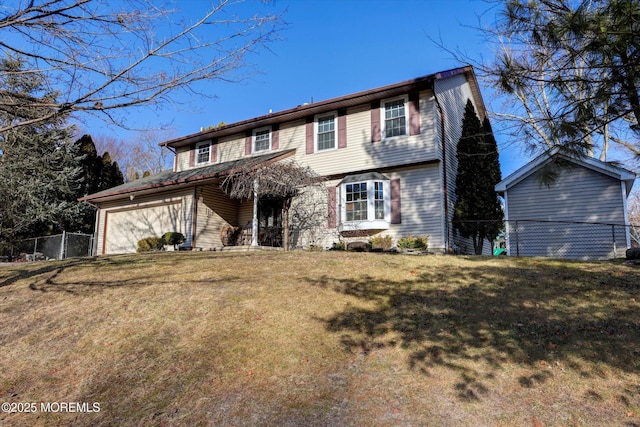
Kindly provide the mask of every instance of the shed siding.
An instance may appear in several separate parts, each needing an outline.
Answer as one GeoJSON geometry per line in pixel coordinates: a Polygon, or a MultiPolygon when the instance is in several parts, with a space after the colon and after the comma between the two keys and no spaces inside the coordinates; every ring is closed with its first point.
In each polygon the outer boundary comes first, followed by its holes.
{"type": "Polygon", "coordinates": [[[580,166],[568,168],[554,168],[558,176],[554,183],[548,187],[540,182],[541,170],[533,174],[507,190],[509,245],[509,251],[511,255],[560,257],[586,259],[604,259],[622,255],[627,243],[626,228],[608,225],[578,224],[583,223],[625,224],[624,203],[620,181],[608,176],[580,166]]]}

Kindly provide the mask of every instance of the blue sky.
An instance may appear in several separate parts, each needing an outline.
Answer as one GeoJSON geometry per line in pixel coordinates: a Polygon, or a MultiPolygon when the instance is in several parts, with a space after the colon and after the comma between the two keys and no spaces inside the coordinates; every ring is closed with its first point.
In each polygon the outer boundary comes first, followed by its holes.
{"type": "MultiPolygon", "coordinates": [[[[270,45],[270,51],[262,51],[248,58],[256,69],[249,78],[239,83],[212,83],[204,88],[215,99],[182,96],[185,104],[165,107],[161,111],[132,112],[130,123],[142,129],[166,124],[175,130],[175,137],[199,132],[200,128],[224,122],[230,123],[293,107],[312,100],[318,101],[406,80],[462,65],[428,39],[438,39],[450,49],[459,49],[476,58],[491,55],[476,29],[480,22],[486,25],[493,22],[495,11],[491,4],[478,0],[281,0],[266,4],[258,0],[249,0],[240,7],[255,13],[283,13],[288,26],[281,34],[282,39],[270,45]]],[[[525,163],[529,158],[518,145],[497,134],[503,178],[525,163]]],[[[208,4],[207,0],[183,0],[178,3],[188,16],[194,19],[203,14],[208,4]]],[[[84,129],[88,133],[115,136],[120,139],[130,138],[131,134],[116,128],[108,128],[101,124],[99,131],[84,129]]],[[[491,108],[491,90],[481,86],[485,103],[491,108]]]]}

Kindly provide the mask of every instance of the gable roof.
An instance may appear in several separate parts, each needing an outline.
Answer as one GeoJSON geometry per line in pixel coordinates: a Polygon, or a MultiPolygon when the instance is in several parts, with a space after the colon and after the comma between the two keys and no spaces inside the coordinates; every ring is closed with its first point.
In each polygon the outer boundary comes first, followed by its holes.
{"type": "Polygon", "coordinates": [[[625,182],[627,194],[630,192],[636,177],[635,173],[623,168],[599,160],[588,156],[579,157],[571,156],[561,151],[559,147],[555,147],[550,150],[540,155],[505,178],[495,186],[495,191],[501,195],[522,181],[551,163],[560,159],[611,177],[625,182]]]}
{"type": "Polygon", "coordinates": [[[409,92],[429,89],[433,90],[435,80],[448,78],[458,75],[465,75],[469,84],[477,105],[479,117],[484,117],[485,109],[472,66],[465,66],[420,77],[402,82],[376,88],[322,101],[305,104],[293,108],[206,130],[160,143],[159,145],[175,148],[230,135],[246,132],[256,128],[304,118],[328,111],[343,109],[374,102],[383,99],[405,94],[409,92]]]}
{"type": "Polygon", "coordinates": [[[227,162],[214,164],[196,168],[175,172],[170,170],[166,171],[140,179],[128,182],[112,188],[80,198],[79,201],[92,202],[101,202],[119,199],[137,193],[141,193],[154,192],[159,189],[173,189],[188,186],[203,181],[210,180],[222,177],[228,174],[238,167],[249,162],[261,163],[278,161],[289,156],[295,152],[295,149],[288,150],[270,153],[258,156],[249,157],[227,162]]]}

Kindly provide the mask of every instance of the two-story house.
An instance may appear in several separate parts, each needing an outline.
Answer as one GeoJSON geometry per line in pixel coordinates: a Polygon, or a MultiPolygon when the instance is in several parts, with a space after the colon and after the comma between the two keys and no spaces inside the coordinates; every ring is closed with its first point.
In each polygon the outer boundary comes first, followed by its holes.
{"type": "MultiPolygon", "coordinates": [[[[96,224],[95,254],[135,252],[138,239],[177,230],[186,236],[185,246],[206,250],[222,247],[221,230],[224,226],[246,227],[255,217],[252,200],[232,200],[220,189],[220,182],[241,163],[250,159],[257,162],[293,161],[311,168],[326,181],[326,191],[316,193],[313,203],[322,217],[312,228],[302,228],[306,213],[294,217],[291,224],[293,245],[299,247],[310,245],[328,247],[339,239],[388,234],[395,240],[408,235],[428,235],[430,251],[446,252],[464,244],[450,224],[455,201],[456,145],[461,133],[462,117],[467,99],[471,99],[480,118],[485,118],[486,111],[472,67],[466,66],[328,100],[306,104],[167,141],[161,144],[174,153],[174,169],[82,198],[98,208],[96,224]]],[[[279,226],[280,208],[276,199],[259,203],[259,228],[279,226]]]]}

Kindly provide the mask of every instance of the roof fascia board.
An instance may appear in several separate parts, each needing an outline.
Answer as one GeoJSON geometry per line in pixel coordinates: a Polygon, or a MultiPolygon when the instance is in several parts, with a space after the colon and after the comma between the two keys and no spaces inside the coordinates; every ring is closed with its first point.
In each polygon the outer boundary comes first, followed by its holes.
{"type": "Polygon", "coordinates": [[[433,89],[433,80],[442,79],[463,73],[467,75],[467,79],[473,81],[472,87],[479,95],[479,91],[475,78],[469,79],[469,75],[473,76],[473,69],[470,65],[420,77],[410,80],[326,100],[298,106],[294,108],[226,125],[221,127],[200,132],[160,143],[161,146],[175,147],[181,147],[204,141],[244,132],[253,128],[300,119],[305,117],[340,108],[347,108],[364,104],[379,99],[391,97],[411,91],[416,90],[433,89]]]}

